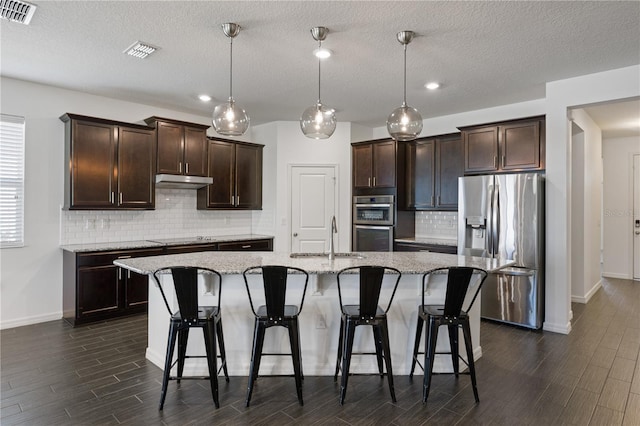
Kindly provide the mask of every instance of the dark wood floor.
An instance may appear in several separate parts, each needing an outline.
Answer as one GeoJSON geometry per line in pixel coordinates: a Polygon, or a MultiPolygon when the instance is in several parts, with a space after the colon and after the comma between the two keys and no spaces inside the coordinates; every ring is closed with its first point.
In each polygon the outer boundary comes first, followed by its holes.
{"type": "Polygon", "coordinates": [[[470,424],[517,425],[569,424],[584,425],[640,425],[640,282],[605,280],[603,287],[587,305],[574,304],[573,332],[568,336],[545,332],[534,332],[484,321],[481,328],[483,357],[476,363],[481,403],[475,404],[467,375],[457,380],[447,375],[436,375],[428,404],[421,404],[421,375],[412,383],[407,376],[396,376],[397,404],[391,403],[385,383],[375,376],[358,376],[351,378],[345,405],[339,406],[337,388],[331,377],[304,377],[304,408],[298,405],[292,378],[260,378],[249,409],[244,407],[246,377],[232,377],[229,385],[221,381],[220,409],[214,409],[207,382],[187,381],[179,388],[171,381],[164,411],[157,411],[162,371],[145,360],[146,316],[141,316],[73,329],[61,320],[1,331],[1,425],[98,425],[121,424],[142,425],[227,424],[286,425],[290,424],[417,425],[423,424],[464,425],[470,424]]]}

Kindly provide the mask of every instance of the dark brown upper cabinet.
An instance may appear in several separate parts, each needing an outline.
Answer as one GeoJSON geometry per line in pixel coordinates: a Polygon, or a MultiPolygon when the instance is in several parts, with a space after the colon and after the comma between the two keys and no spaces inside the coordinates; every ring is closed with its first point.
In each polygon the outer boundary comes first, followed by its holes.
{"type": "Polygon", "coordinates": [[[405,144],[406,154],[406,208],[410,210],[457,210],[458,204],[458,177],[463,176],[464,166],[464,156],[462,142],[460,134],[452,134],[435,137],[423,138],[405,144]]]}
{"type": "Polygon", "coordinates": [[[67,159],[65,167],[65,208],[93,210],[110,209],[153,209],[155,205],[155,188],[154,184],[156,148],[154,128],[145,126],[72,114],[66,114],[59,118],[65,123],[65,158],[67,159]]]}
{"type": "Polygon", "coordinates": [[[239,209],[258,210],[262,208],[262,157],[263,145],[209,138],[208,145],[208,175],[214,179],[212,184],[198,190],[197,209],[239,209]]]}
{"type": "Polygon", "coordinates": [[[352,144],[352,153],[353,187],[356,189],[371,188],[394,188],[396,185],[396,142],[393,140],[382,140],[378,141],[365,142],[352,144]]]}
{"type": "Polygon", "coordinates": [[[153,116],[144,120],[147,124],[156,128],[157,134],[157,174],[165,174],[200,176],[207,176],[207,140],[206,131],[209,126],[163,118],[153,116]]]}
{"type": "Polygon", "coordinates": [[[529,170],[543,170],[545,166],[545,117],[534,117],[525,119],[477,126],[461,127],[464,144],[465,165],[464,170],[465,174],[511,172],[529,170]]]}

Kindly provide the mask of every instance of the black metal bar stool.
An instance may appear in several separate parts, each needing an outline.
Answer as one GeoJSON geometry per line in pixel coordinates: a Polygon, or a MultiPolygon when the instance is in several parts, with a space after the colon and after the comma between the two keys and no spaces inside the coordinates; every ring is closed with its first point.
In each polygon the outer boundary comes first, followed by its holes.
{"type": "Polygon", "coordinates": [[[342,315],[334,380],[337,381],[337,376],[340,370],[342,371],[340,394],[340,405],[344,404],[348,381],[351,358],[353,354],[360,355],[377,355],[378,373],[381,377],[385,375],[383,365],[386,364],[386,374],[390,392],[393,402],[396,402],[393,379],[387,319],[387,313],[391,305],[401,277],[401,272],[395,268],[380,266],[359,266],[342,269],[337,275],[337,284],[342,315]],[[352,353],[356,326],[367,325],[372,325],[376,353],[352,353]],[[384,309],[379,305],[385,274],[394,280],[390,291],[390,295],[384,309]],[[358,274],[358,284],[350,285],[345,283],[344,274],[358,274]],[[353,305],[349,302],[351,298],[359,303],[353,305]]]}
{"type": "Polygon", "coordinates": [[[468,313],[476,299],[487,276],[487,272],[481,269],[468,267],[450,267],[431,270],[423,275],[422,286],[422,302],[418,309],[417,325],[410,376],[412,379],[416,363],[424,370],[423,391],[423,403],[426,403],[429,394],[435,355],[440,354],[451,354],[453,369],[456,378],[461,374],[470,374],[476,404],[479,401],[476,379],[473,351],[468,313]],[[446,290],[444,305],[425,305],[424,297],[429,285],[437,277],[446,278],[446,290]],[[438,330],[441,325],[446,325],[448,329],[451,352],[436,352],[438,330]],[[459,355],[459,331],[461,327],[466,348],[467,362],[459,355]],[[419,352],[419,347],[424,321],[429,325],[425,331],[425,352],[419,352]],[[460,358],[468,366],[469,372],[459,373],[459,362],[460,358]],[[424,354],[424,367],[418,360],[418,354],[424,354]]]}
{"type": "Polygon", "coordinates": [[[221,288],[221,274],[213,269],[190,267],[171,267],[159,269],[153,273],[154,277],[157,283],[170,316],[170,322],[159,410],[163,409],[169,380],[177,380],[179,385],[181,379],[204,379],[210,381],[212,395],[215,406],[219,408],[217,376],[219,372],[217,366],[216,339],[220,349],[221,367],[228,383],[229,379],[227,368],[220,308],[221,288]],[[194,327],[198,327],[203,329],[206,356],[186,356],[189,330],[194,327]],[[198,289],[198,274],[203,274],[211,278],[211,286],[213,294],[217,294],[217,303],[213,306],[199,306],[198,289]],[[207,358],[209,376],[203,377],[183,376],[184,365],[187,358],[207,358]],[[158,276],[167,272],[171,274],[178,303],[179,311],[173,312],[170,306],[158,276]],[[176,340],[178,341],[178,353],[177,360],[173,362],[173,356],[176,340]],[[177,362],[177,376],[171,376],[170,371],[177,362]]]}
{"type": "Polygon", "coordinates": [[[284,355],[290,355],[292,359],[297,394],[299,403],[303,406],[302,387],[303,378],[298,317],[302,309],[309,277],[307,272],[302,269],[293,267],[273,265],[248,267],[243,273],[250,304],[255,317],[253,345],[246,400],[246,407],[250,405],[254,384],[258,376],[261,359],[263,355],[279,356],[284,355]],[[266,329],[274,326],[286,327],[288,331],[291,349],[291,353],[263,353],[263,346],[266,329]],[[290,296],[294,292],[287,288],[289,274],[301,274],[304,279],[304,284],[295,297],[290,296]],[[262,275],[260,291],[248,283],[251,275],[262,275]],[[256,310],[254,304],[254,298],[264,300],[264,304],[260,304],[256,310]],[[288,299],[296,299],[292,301],[288,299]]]}

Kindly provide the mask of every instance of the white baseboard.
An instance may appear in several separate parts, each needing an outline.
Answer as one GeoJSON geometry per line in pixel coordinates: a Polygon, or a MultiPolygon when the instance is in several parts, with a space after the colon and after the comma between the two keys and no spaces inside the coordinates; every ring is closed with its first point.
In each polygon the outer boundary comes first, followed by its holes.
{"type": "Polygon", "coordinates": [[[633,279],[633,276],[628,274],[609,272],[602,272],[602,276],[608,278],[625,279],[629,279],[629,280],[633,279]]]}
{"type": "Polygon", "coordinates": [[[543,330],[562,334],[569,334],[571,330],[571,323],[569,322],[565,324],[557,323],[559,324],[550,323],[545,321],[543,324],[543,330]]]}
{"type": "Polygon", "coordinates": [[[602,286],[602,282],[600,279],[587,293],[584,297],[578,296],[571,296],[571,301],[577,303],[585,304],[589,302],[589,301],[593,296],[602,286]]]}
{"type": "Polygon", "coordinates": [[[5,321],[0,322],[0,330],[8,329],[22,326],[29,325],[61,319],[63,317],[61,311],[53,313],[33,316],[16,319],[5,321]]]}

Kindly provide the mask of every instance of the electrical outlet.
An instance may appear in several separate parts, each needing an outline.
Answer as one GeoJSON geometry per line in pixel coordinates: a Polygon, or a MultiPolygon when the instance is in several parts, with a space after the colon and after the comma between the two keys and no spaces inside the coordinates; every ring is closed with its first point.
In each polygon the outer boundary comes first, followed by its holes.
{"type": "Polygon", "coordinates": [[[96,229],[96,220],[94,219],[86,219],[85,222],[85,227],[84,225],[85,230],[92,230],[96,229]]]}

